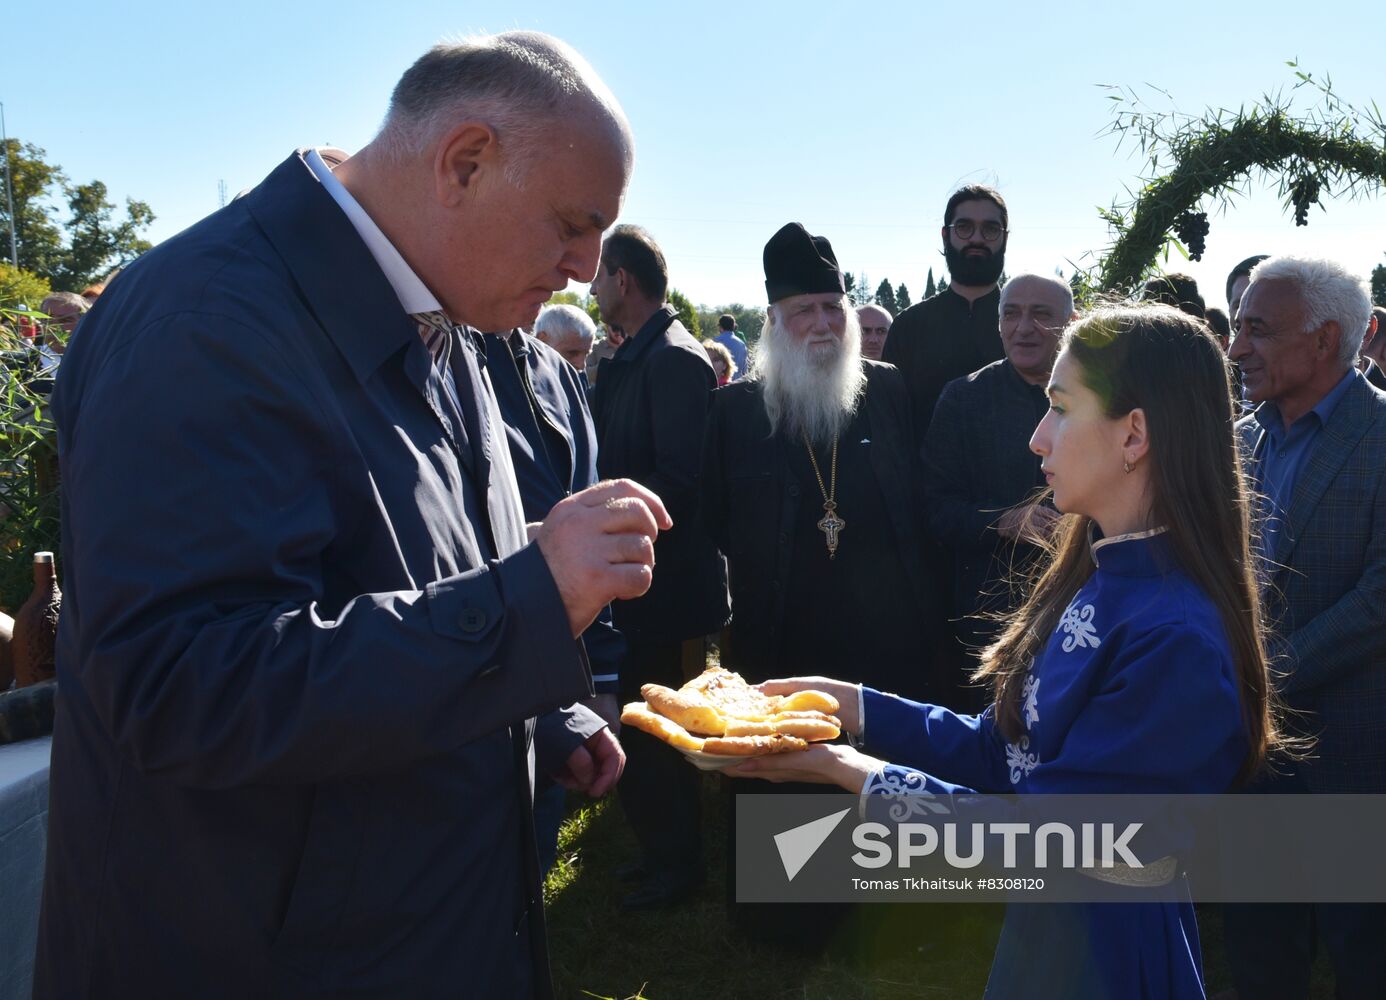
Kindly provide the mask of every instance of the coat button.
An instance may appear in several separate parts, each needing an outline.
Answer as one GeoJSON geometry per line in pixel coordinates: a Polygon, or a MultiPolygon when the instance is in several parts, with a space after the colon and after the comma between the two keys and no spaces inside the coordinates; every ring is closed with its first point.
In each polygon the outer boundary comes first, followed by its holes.
{"type": "Polygon", "coordinates": [[[462,630],[469,633],[476,633],[485,628],[488,620],[485,612],[476,608],[468,608],[459,615],[458,623],[462,630]]]}
{"type": "Polygon", "coordinates": [[[791,497],[797,497],[799,494],[799,489],[797,485],[791,484],[788,488],[788,492],[791,497]]]}

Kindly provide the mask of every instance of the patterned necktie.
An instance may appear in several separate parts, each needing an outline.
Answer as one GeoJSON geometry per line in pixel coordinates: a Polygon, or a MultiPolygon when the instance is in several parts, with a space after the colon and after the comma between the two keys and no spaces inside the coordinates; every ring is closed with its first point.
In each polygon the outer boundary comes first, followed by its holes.
{"type": "Polygon", "coordinates": [[[489,469],[485,499],[491,536],[498,557],[503,558],[526,546],[525,521],[517,482],[504,433],[504,426],[488,375],[477,362],[476,352],[461,344],[457,359],[454,363],[452,346],[458,335],[457,329],[442,311],[410,314],[418,325],[420,334],[440,375],[454,412],[465,422],[469,410],[463,405],[453,370],[458,368],[476,406],[477,431],[489,469]]]}

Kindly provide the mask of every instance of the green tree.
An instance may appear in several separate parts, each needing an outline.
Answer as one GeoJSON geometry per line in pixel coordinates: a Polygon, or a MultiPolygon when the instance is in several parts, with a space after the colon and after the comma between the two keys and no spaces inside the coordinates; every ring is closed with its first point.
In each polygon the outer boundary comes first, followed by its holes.
{"type": "MultiPolygon", "coordinates": [[[[1371,276],[1371,297],[1374,305],[1386,307],[1386,265],[1379,264],[1373,270],[1371,276]]],[[[1382,331],[1383,335],[1386,335],[1386,331],[1382,331]]]]}
{"type": "Polygon", "coordinates": [[[696,339],[701,339],[701,327],[697,312],[688,298],[676,289],[670,288],[667,297],[667,302],[676,309],[680,321],[692,336],[696,339]]]}
{"type": "Polygon", "coordinates": [[[844,286],[849,299],[853,299],[854,291],[856,283],[855,276],[849,272],[844,274],[844,286]]]}
{"type": "Polygon", "coordinates": [[[936,286],[932,268],[928,270],[926,286],[924,294],[925,298],[931,298],[937,293],[938,289],[936,286]]]}
{"type": "Polygon", "coordinates": [[[698,309],[698,319],[705,336],[715,336],[718,331],[718,320],[722,314],[731,314],[736,319],[736,330],[749,346],[755,344],[759,338],[765,321],[765,311],[739,303],[711,307],[702,305],[698,309]]]}
{"type": "Polygon", "coordinates": [[[898,313],[895,294],[889,279],[883,279],[875,291],[874,303],[885,309],[893,316],[898,313]]]}
{"type": "MultiPolygon", "coordinates": [[[[58,165],[46,162],[44,149],[9,138],[4,149],[11,172],[15,228],[20,267],[60,289],[78,291],[111,270],[128,262],[152,246],[141,234],[155,218],[149,204],[127,198],[123,219],[115,216],[116,206],[107,200],[107,188],[100,180],[73,186],[58,165]],[[58,205],[65,203],[71,216],[65,221],[58,218],[58,205]]],[[[10,221],[4,199],[0,199],[0,229],[7,237],[10,221]]]]}
{"type": "MultiPolygon", "coordinates": [[[[51,189],[61,189],[66,180],[59,167],[46,163],[44,150],[30,143],[21,144],[18,139],[10,138],[5,141],[4,151],[10,175],[19,266],[23,270],[44,277],[50,275],[57,264],[62,251],[62,232],[53,215],[55,208],[46,202],[51,189]]],[[[8,255],[8,237],[11,223],[5,198],[0,198],[0,230],[4,235],[3,250],[8,255]]]]}
{"type": "Polygon", "coordinates": [[[0,261],[0,309],[11,309],[22,304],[32,310],[37,310],[51,290],[49,283],[45,280],[24,270],[14,268],[8,261],[0,261]]]}
{"type": "Polygon", "coordinates": [[[870,288],[869,278],[865,272],[861,272],[856,278],[849,295],[849,300],[855,307],[869,304],[873,301],[870,288]]]}
{"type": "Polygon", "coordinates": [[[895,298],[897,307],[899,312],[903,312],[911,306],[912,302],[906,284],[902,283],[895,289],[895,298]]]}
{"type": "Polygon", "coordinates": [[[70,239],[69,247],[50,277],[53,284],[60,288],[79,291],[115,267],[123,266],[151,248],[152,244],[139,235],[153,222],[154,214],[147,203],[127,198],[125,218],[119,221],[114,216],[116,206],[106,199],[107,187],[99,180],[67,188],[68,203],[72,216],[66,225],[70,239]]]}
{"type": "Polygon", "coordinates": [[[574,292],[566,290],[554,293],[546,305],[553,304],[562,304],[573,305],[584,310],[594,323],[600,325],[601,321],[599,308],[595,299],[589,294],[584,295],[574,292]]]}

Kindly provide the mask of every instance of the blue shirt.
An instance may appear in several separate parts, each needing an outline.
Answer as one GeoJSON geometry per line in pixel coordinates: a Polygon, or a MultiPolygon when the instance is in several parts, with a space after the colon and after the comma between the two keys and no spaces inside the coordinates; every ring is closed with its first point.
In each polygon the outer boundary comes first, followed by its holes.
{"type": "Polygon", "coordinates": [[[1288,515],[1298,474],[1321,431],[1358,373],[1351,368],[1335,387],[1331,390],[1310,410],[1286,428],[1278,406],[1272,401],[1263,402],[1254,412],[1255,419],[1265,431],[1263,447],[1256,466],[1257,488],[1270,505],[1259,540],[1263,556],[1271,558],[1275,553],[1281,526],[1288,515]]]}
{"type": "Polygon", "coordinates": [[[744,376],[747,370],[748,348],[744,341],[733,331],[722,331],[716,336],[715,341],[728,349],[731,354],[737,370],[733,374],[733,379],[738,379],[744,376]]]}

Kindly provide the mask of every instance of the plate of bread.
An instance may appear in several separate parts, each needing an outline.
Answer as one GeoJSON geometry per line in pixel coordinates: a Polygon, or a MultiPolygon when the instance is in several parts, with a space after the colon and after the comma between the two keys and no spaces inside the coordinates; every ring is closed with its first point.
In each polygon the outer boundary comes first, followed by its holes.
{"type": "Polygon", "coordinates": [[[841,730],[837,699],[822,691],[806,690],[785,696],[767,695],[748,684],[739,674],[712,666],[677,690],[656,684],[645,684],[641,690],[643,701],[625,705],[621,718],[622,724],[646,732],[678,750],[703,770],[719,770],[751,757],[806,750],[810,743],[837,739],[841,730]]]}

